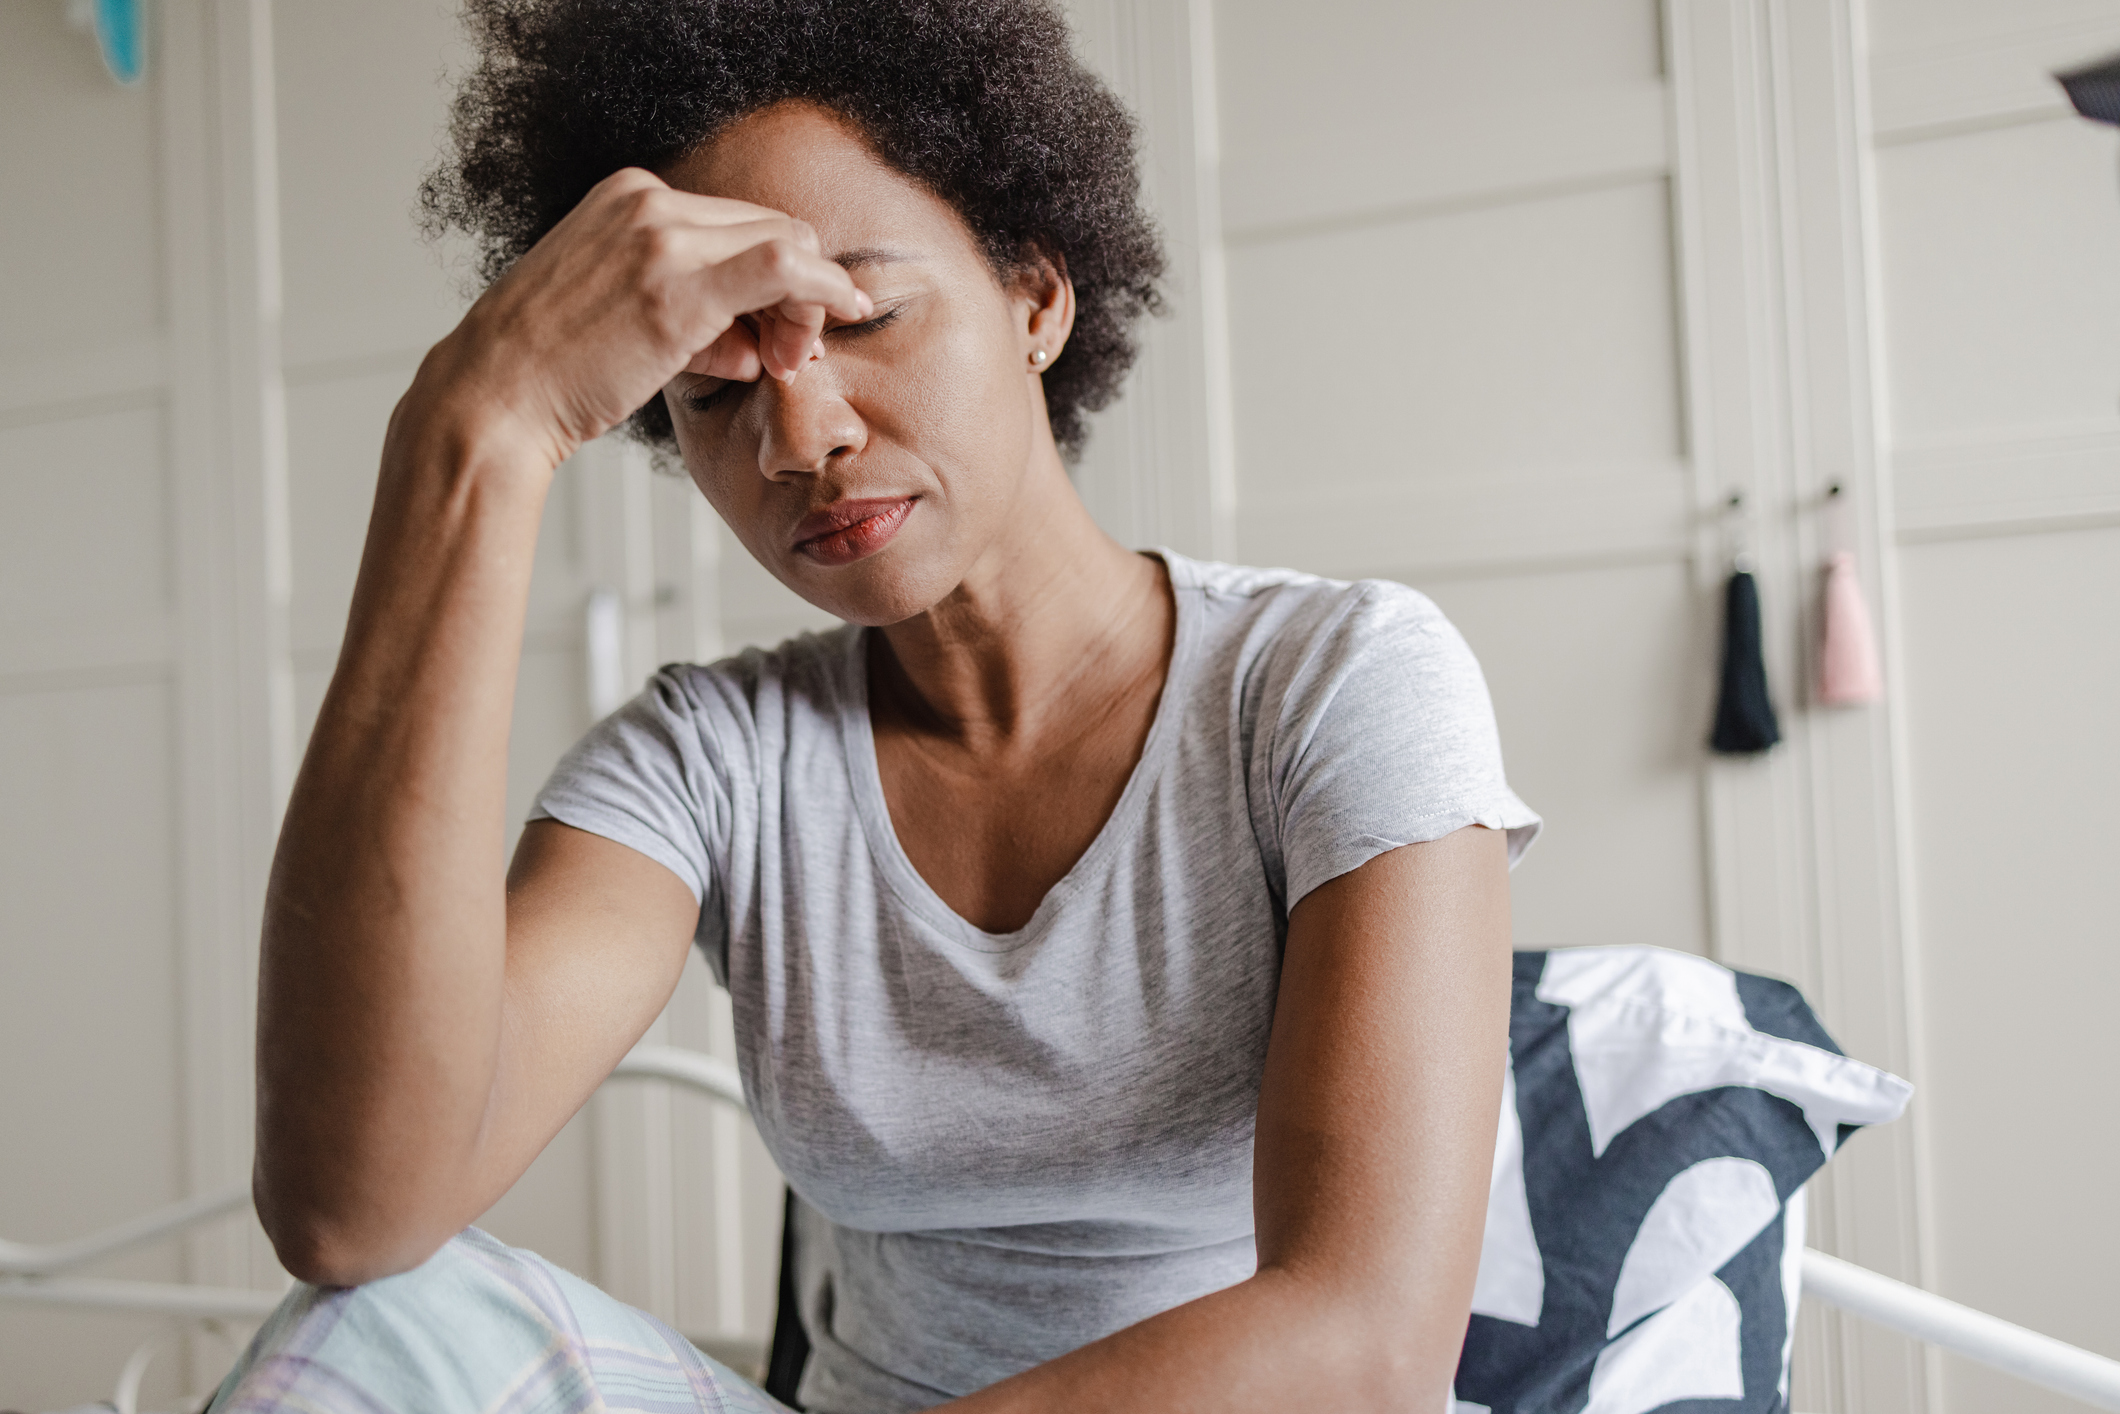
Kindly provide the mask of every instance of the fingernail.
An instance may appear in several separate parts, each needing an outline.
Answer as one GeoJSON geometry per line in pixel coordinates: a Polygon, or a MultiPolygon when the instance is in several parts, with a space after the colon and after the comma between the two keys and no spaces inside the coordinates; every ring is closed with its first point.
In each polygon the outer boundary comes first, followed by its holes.
{"type": "Polygon", "coordinates": [[[826,351],[821,339],[813,340],[811,357],[818,359],[822,359],[825,355],[826,351]]]}

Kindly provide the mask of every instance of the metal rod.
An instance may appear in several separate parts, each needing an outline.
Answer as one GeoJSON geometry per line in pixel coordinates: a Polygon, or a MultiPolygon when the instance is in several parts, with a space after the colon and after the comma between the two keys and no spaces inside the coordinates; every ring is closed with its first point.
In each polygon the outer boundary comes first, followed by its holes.
{"type": "Polygon", "coordinates": [[[733,1065],[714,1057],[683,1048],[656,1045],[638,1047],[621,1060],[612,1073],[612,1077],[651,1078],[675,1082],[741,1108],[747,1107],[739,1073],[733,1065]]]}
{"type": "MultiPolygon", "coordinates": [[[[0,1239],[0,1276],[46,1277],[179,1232],[186,1228],[248,1208],[252,1199],[247,1185],[235,1185],[216,1192],[180,1202],[100,1232],[66,1242],[39,1246],[0,1239]]],[[[746,1104],[736,1067],[713,1057],[676,1047],[644,1045],[625,1057],[613,1071],[614,1078],[651,1078],[674,1082],[739,1107],[746,1104]]]]}
{"type": "Polygon", "coordinates": [[[284,1299],[281,1293],[244,1289],[91,1278],[0,1278],[0,1303],[7,1302],[208,1318],[217,1317],[264,1320],[284,1299]]]}
{"type": "Polygon", "coordinates": [[[0,1275],[43,1276],[66,1270],[174,1233],[188,1227],[250,1207],[251,1195],[247,1185],[235,1185],[200,1197],[185,1200],[101,1232],[67,1242],[36,1247],[0,1239],[0,1275]]]}
{"type": "Polygon", "coordinates": [[[2107,1411],[2120,1411],[2120,1363],[1972,1309],[1809,1248],[1802,1255],[1802,1295],[2107,1411]]]}

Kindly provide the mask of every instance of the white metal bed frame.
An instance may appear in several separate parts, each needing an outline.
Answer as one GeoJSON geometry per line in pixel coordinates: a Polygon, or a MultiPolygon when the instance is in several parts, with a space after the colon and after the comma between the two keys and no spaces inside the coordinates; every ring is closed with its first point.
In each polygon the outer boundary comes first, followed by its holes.
{"type": "MultiPolygon", "coordinates": [[[[2100,1408],[2120,1414],[2120,1363],[1913,1287],[1810,1248],[1802,1255],[1802,1296],[2100,1408]]],[[[86,1237],[42,1247],[0,1240],[0,1301],[166,1315],[201,1320],[262,1321],[278,1304],[281,1294],[257,1290],[69,1276],[63,1275],[97,1260],[177,1235],[187,1229],[247,1209],[252,1199],[246,1185],[190,1199],[86,1237]]],[[[694,1051],[665,1046],[642,1046],[621,1061],[612,1076],[666,1080],[740,1108],[746,1103],[735,1067],[694,1051]]],[[[137,1391],[154,1347],[146,1346],[127,1363],[111,1405],[121,1414],[136,1414],[137,1391]]]]}

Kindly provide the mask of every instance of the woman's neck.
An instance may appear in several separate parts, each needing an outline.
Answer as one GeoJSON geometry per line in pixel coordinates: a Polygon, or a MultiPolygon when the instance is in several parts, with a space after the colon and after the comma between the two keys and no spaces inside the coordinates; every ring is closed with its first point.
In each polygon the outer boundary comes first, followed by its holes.
{"type": "Polygon", "coordinates": [[[1143,690],[1159,692],[1174,635],[1174,607],[1163,565],[1122,547],[1096,525],[1056,457],[1032,473],[1008,531],[976,562],[960,586],[928,611],[880,630],[889,651],[872,655],[871,681],[877,708],[911,730],[949,738],[975,752],[1031,747],[1057,729],[1066,734],[1102,718],[1110,706],[1143,690]]]}

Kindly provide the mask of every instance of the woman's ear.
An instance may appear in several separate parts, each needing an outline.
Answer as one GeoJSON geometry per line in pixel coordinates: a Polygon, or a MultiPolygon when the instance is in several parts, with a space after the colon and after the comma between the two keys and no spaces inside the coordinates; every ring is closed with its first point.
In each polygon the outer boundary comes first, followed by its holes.
{"type": "Polygon", "coordinates": [[[1029,372],[1042,372],[1058,360],[1072,330],[1076,309],[1074,288],[1065,271],[1064,259],[1034,251],[1019,269],[1014,291],[1020,325],[1024,360],[1029,372]]]}

